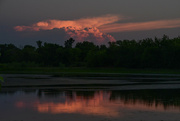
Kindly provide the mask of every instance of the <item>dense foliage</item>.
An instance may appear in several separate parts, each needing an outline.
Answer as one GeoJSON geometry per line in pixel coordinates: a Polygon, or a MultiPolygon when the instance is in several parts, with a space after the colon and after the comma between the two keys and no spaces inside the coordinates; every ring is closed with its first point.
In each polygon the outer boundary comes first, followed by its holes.
{"type": "Polygon", "coordinates": [[[119,40],[115,42],[108,42],[108,46],[102,45],[95,45],[94,43],[85,41],[77,43],[73,46],[75,40],[71,38],[65,42],[64,47],[57,44],[48,43],[44,43],[41,41],[37,41],[37,47],[30,45],[26,45],[22,48],[19,48],[12,44],[0,44],[0,54],[1,52],[0,61],[1,64],[5,64],[9,63],[20,64],[23,66],[44,66],[67,67],[114,67],[137,68],[180,68],[180,37],[175,38],[171,39],[165,35],[161,38],[155,38],[153,39],[149,38],[137,41],[133,40],[119,40]]]}

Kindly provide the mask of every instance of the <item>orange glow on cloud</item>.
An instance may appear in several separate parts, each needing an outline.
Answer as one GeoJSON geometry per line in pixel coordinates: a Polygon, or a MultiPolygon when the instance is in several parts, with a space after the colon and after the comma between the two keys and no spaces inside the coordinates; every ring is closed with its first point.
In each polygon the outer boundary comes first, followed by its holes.
{"type": "Polygon", "coordinates": [[[26,30],[32,31],[49,30],[51,30],[55,28],[62,29],[64,29],[67,34],[71,37],[81,41],[88,39],[90,37],[91,39],[94,38],[98,40],[99,41],[107,40],[111,41],[115,41],[115,40],[111,35],[105,34],[99,31],[98,27],[103,25],[113,23],[121,19],[119,16],[113,15],[108,15],[104,16],[91,18],[86,18],[75,20],[53,20],[41,21],[34,24],[30,26],[17,26],[13,28],[17,31],[28,31],[26,30]]]}
{"type": "Polygon", "coordinates": [[[114,23],[110,25],[104,25],[99,28],[102,32],[108,33],[119,32],[134,31],[149,30],[160,29],[171,28],[175,28],[180,27],[180,19],[175,19],[173,20],[163,20],[153,21],[145,22],[129,23],[114,23]]]}
{"type": "Polygon", "coordinates": [[[125,23],[116,23],[123,19],[125,18],[120,16],[114,15],[107,15],[105,16],[96,17],[90,18],[85,18],[74,20],[51,20],[41,21],[36,23],[29,26],[16,26],[13,28],[17,31],[35,31],[50,30],[55,29],[55,28],[64,30],[68,36],[73,38],[78,41],[85,41],[83,40],[90,41],[94,40],[101,44],[104,41],[115,41],[114,37],[105,33],[123,32],[130,31],[134,31],[151,30],[156,29],[175,28],[180,27],[180,19],[164,20],[151,21],[145,22],[125,23]]]}
{"type": "Polygon", "coordinates": [[[81,29],[88,28],[92,28],[101,26],[106,24],[113,23],[121,19],[120,18],[120,17],[113,15],[106,15],[106,16],[90,18],[87,18],[75,20],[53,20],[41,21],[30,26],[16,26],[14,29],[17,31],[22,31],[29,30],[33,31],[46,30],[50,30],[56,28],[63,28],[76,29],[80,30],[81,29]]]}

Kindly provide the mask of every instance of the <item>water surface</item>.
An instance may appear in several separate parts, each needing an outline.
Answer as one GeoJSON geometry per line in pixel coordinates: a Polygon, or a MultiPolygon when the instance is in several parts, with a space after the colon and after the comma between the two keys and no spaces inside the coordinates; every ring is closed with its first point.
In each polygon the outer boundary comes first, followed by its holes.
{"type": "Polygon", "coordinates": [[[94,89],[68,89],[54,88],[52,89],[20,89],[16,90],[10,89],[2,90],[0,93],[0,117],[1,121],[163,121],[180,121],[180,89],[156,89],[122,90],[116,90],[94,89]]]}

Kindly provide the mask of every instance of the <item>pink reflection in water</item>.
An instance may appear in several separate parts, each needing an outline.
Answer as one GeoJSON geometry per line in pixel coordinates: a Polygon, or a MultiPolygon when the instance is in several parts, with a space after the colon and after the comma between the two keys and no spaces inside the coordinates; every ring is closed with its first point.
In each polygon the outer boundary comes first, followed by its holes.
{"type": "Polygon", "coordinates": [[[65,95],[65,100],[64,102],[44,101],[46,102],[39,101],[35,101],[30,104],[25,102],[21,101],[16,102],[15,104],[17,108],[28,108],[26,107],[32,108],[41,113],[59,114],[64,113],[71,113],[86,114],[90,115],[109,116],[116,117],[123,116],[122,110],[132,110],[149,111],[162,112],[166,111],[175,112],[179,112],[180,108],[178,107],[173,106],[169,106],[165,109],[164,105],[159,103],[157,104],[155,101],[151,103],[148,103],[144,101],[140,100],[127,100],[119,98],[115,100],[110,100],[111,92],[96,91],[92,97],[86,98],[83,96],[79,96],[75,93],[72,94],[72,97],[66,96],[65,95]]]}

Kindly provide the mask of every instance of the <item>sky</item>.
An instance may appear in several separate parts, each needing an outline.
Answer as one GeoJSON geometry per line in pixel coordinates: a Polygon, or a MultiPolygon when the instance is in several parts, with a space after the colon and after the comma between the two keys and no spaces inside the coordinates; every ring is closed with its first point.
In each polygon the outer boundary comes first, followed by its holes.
{"type": "Polygon", "coordinates": [[[137,40],[147,38],[161,37],[165,34],[172,38],[175,37],[180,36],[180,13],[179,15],[180,7],[179,8],[180,0],[132,0],[67,0],[0,0],[0,44],[7,44],[11,43],[18,46],[22,46],[28,44],[35,45],[38,40],[45,42],[51,43],[55,43],[63,45],[65,40],[69,39],[70,37],[74,38],[76,42],[89,41],[93,42],[96,44],[107,44],[107,42],[112,41],[128,39],[130,40],[134,39],[137,40]]]}

